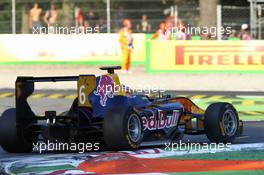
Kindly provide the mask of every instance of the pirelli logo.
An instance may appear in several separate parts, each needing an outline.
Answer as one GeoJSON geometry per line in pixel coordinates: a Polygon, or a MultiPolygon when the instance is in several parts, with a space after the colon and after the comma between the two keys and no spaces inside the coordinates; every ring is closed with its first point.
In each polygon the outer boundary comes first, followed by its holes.
{"type": "Polygon", "coordinates": [[[175,64],[178,66],[193,65],[202,66],[206,66],[214,65],[226,67],[227,66],[264,66],[264,46],[255,46],[231,45],[233,46],[227,45],[228,46],[222,45],[175,45],[175,64]]]}

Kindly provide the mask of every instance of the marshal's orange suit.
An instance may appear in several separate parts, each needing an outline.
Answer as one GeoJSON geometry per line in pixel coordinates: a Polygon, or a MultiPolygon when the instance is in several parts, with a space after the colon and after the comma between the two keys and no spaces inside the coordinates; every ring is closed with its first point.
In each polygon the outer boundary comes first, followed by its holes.
{"type": "Polygon", "coordinates": [[[122,29],[121,29],[119,33],[120,37],[120,39],[119,39],[121,44],[122,54],[122,69],[128,71],[130,69],[131,55],[133,47],[133,44],[132,31],[124,28],[122,29]]]}

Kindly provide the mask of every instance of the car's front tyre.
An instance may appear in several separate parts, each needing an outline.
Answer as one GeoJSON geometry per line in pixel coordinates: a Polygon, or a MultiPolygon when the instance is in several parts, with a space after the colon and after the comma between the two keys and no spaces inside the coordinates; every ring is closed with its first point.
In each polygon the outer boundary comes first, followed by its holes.
{"type": "Polygon", "coordinates": [[[233,106],[232,104],[219,102],[220,103],[214,103],[208,106],[208,107],[205,112],[205,117],[204,121],[205,133],[208,138],[211,142],[220,143],[232,143],[235,139],[236,137],[239,133],[240,128],[239,127],[239,119],[238,114],[236,110],[233,106]]]}

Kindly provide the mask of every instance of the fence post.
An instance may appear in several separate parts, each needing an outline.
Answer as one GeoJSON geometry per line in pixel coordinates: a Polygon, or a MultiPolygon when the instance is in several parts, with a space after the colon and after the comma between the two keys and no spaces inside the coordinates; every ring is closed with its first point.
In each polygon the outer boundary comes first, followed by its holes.
{"type": "Polygon", "coordinates": [[[220,29],[222,26],[222,6],[221,5],[217,5],[217,40],[221,40],[222,38],[221,30],[220,29]]]}
{"type": "Polygon", "coordinates": [[[16,4],[15,0],[12,0],[12,33],[15,34],[16,34],[16,11],[15,8],[16,10],[16,6],[15,2],[16,4]]]}
{"type": "Polygon", "coordinates": [[[106,8],[107,12],[107,33],[110,33],[111,31],[111,20],[110,7],[110,0],[107,0],[107,10],[106,8]]]}
{"type": "Polygon", "coordinates": [[[174,16],[175,20],[174,18],[175,22],[175,26],[173,27],[177,27],[178,21],[178,7],[176,4],[174,7],[174,16]]]}
{"type": "Polygon", "coordinates": [[[256,36],[257,32],[256,29],[257,25],[256,27],[257,23],[256,25],[257,21],[256,11],[257,1],[255,0],[248,0],[250,3],[250,32],[253,36],[254,38],[258,37],[256,36]]]}

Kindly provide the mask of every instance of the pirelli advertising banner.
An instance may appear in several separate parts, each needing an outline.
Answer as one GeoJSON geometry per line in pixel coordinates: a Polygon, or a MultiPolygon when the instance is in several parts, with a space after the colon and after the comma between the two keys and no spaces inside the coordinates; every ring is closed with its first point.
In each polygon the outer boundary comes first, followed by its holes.
{"type": "MultiPolygon", "coordinates": [[[[0,64],[11,63],[76,63],[99,64],[118,64],[121,60],[121,46],[119,40],[119,34],[84,34],[72,35],[40,34],[33,34],[29,35],[24,34],[20,35],[0,35],[0,64]]],[[[132,53],[132,63],[138,63],[145,64],[146,58],[146,34],[133,34],[134,44],[134,49],[132,53]]]]}
{"type": "Polygon", "coordinates": [[[225,73],[264,73],[264,41],[162,41],[155,40],[150,41],[149,50],[149,56],[147,60],[147,70],[150,72],[177,72],[206,73],[212,72],[225,73]]]}

